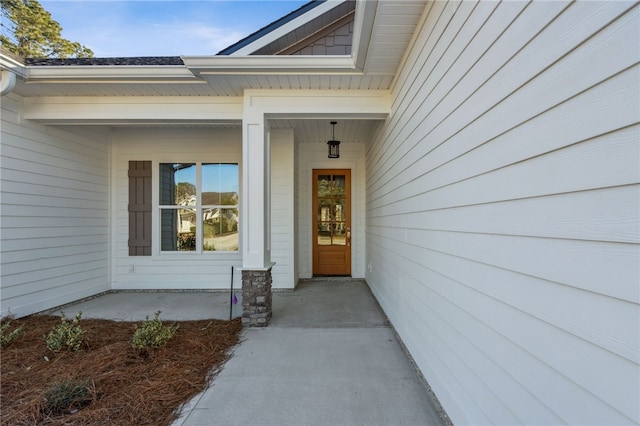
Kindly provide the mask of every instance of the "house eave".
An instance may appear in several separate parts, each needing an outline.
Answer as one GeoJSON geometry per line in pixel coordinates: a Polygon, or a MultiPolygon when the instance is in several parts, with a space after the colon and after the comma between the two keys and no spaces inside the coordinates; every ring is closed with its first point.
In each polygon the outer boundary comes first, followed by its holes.
{"type": "Polygon", "coordinates": [[[258,75],[271,73],[288,74],[361,74],[362,70],[357,68],[352,57],[343,55],[339,56],[247,56],[243,57],[229,56],[185,56],[181,57],[186,66],[196,75],[241,73],[258,75]]]}
{"type": "Polygon", "coordinates": [[[28,82],[40,83],[44,82],[53,83],[87,82],[108,83],[114,82],[121,83],[129,82],[136,83],[202,83],[206,83],[183,66],[135,66],[113,65],[111,66],[34,66],[27,68],[28,82]]]}
{"type": "Polygon", "coordinates": [[[4,71],[8,71],[20,78],[26,78],[28,74],[28,70],[26,66],[17,58],[15,58],[9,53],[0,48],[0,70],[4,71]]]}

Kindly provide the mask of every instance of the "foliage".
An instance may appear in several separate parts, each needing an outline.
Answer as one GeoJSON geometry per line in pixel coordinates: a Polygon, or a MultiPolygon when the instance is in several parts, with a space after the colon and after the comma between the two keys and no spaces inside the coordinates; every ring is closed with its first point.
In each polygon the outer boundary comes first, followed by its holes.
{"type": "Polygon", "coordinates": [[[82,350],[84,331],[79,324],[82,314],[81,310],[71,322],[67,320],[63,312],[61,312],[61,323],[56,326],[47,336],[43,336],[47,347],[50,351],[58,352],[64,350],[78,351],[82,350]]]}
{"type": "Polygon", "coordinates": [[[58,22],[54,20],[49,12],[45,10],[37,0],[0,0],[2,19],[2,31],[0,35],[0,43],[4,48],[21,57],[28,58],[68,58],[72,57],[83,58],[93,57],[93,51],[77,42],[73,42],[62,37],[62,28],[58,22]]]}
{"type": "Polygon", "coordinates": [[[9,332],[8,331],[11,326],[11,321],[8,321],[1,325],[0,326],[0,347],[4,347],[8,345],[17,339],[21,335],[23,330],[23,326],[20,326],[9,332]]]}
{"type": "Polygon", "coordinates": [[[144,354],[148,354],[152,350],[162,348],[171,339],[178,328],[178,324],[174,324],[170,326],[165,326],[159,319],[160,311],[156,312],[153,320],[149,320],[148,315],[140,326],[136,326],[135,332],[131,342],[131,346],[144,354]]]}
{"type": "Polygon", "coordinates": [[[54,383],[45,393],[44,398],[44,403],[42,409],[45,413],[50,414],[60,413],[66,410],[83,407],[90,404],[93,398],[91,390],[92,386],[88,381],[78,381],[65,380],[54,383]]]}
{"type": "Polygon", "coordinates": [[[178,234],[178,240],[177,242],[179,251],[194,251],[196,246],[196,238],[195,233],[191,232],[192,233],[182,233],[178,234]]]}

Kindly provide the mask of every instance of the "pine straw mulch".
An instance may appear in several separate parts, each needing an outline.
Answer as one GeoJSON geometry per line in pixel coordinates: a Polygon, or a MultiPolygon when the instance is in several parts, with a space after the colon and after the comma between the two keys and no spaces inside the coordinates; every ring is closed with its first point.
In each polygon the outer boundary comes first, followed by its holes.
{"type": "Polygon", "coordinates": [[[22,336],[1,350],[0,402],[1,425],[169,425],[176,419],[183,404],[205,389],[211,380],[231,354],[231,348],[239,342],[242,327],[240,319],[229,321],[214,320],[180,321],[178,330],[166,346],[147,356],[141,355],[129,345],[137,323],[92,319],[80,319],[80,325],[85,331],[85,349],[80,352],[50,352],[42,339],[61,321],[59,316],[32,316],[11,321],[11,329],[24,324],[22,336]],[[89,383],[90,397],[83,407],[71,407],[61,413],[46,413],[44,396],[53,384],[68,379],[89,383]]]}

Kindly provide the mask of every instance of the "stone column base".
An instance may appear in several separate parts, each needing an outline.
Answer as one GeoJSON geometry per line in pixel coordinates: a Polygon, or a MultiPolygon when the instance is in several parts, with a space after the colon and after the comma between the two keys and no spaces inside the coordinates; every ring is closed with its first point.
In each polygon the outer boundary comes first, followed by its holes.
{"type": "Polygon", "coordinates": [[[271,268],[264,270],[242,270],[242,303],[243,307],[242,324],[251,327],[266,327],[272,315],[272,281],[271,268]]]}

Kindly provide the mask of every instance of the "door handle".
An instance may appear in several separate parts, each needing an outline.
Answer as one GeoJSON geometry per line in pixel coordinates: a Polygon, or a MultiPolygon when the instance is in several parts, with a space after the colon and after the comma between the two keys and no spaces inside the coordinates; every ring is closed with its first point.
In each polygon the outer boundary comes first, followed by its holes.
{"type": "Polygon", "coordinates": [[[346,235],[347,245],[348,246],[350,246],[351,238],[351,232],[349,227],[347,227],[346,235]]]}

